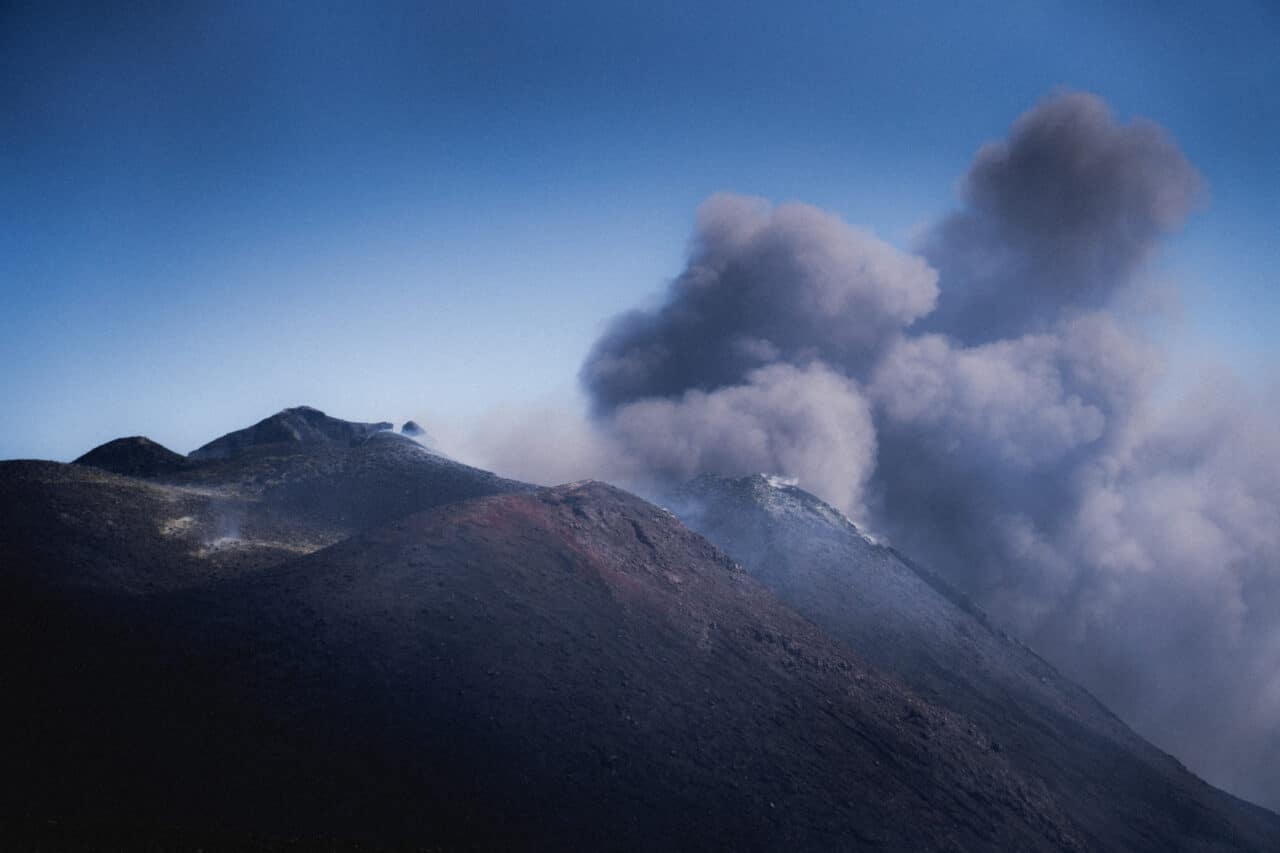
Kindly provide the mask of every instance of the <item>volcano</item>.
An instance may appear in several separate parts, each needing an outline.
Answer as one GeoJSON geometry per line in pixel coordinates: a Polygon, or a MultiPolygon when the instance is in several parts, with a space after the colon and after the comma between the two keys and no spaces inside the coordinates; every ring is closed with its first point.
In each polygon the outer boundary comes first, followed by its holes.
{"type": "Polygon", "coordinates": [[[661,507],[599,482],[539,488],[451,461],[377,423],[346,422],[305,407],[288,410],[179,458],[130,439],[92,451],[76,463],[0,462],[0,636],[5,646],[3,712],[12,723],[0,756],[11,794],[0,805],[0,842],[10,849],[551,849],[1270,850],[1280,845],[1280,818],[1213,789],[1139,738],[1081,689],[997,628],[966,600],[894,550],[877,545],[816,497],[765,478],[697,480],[661,507]]]}

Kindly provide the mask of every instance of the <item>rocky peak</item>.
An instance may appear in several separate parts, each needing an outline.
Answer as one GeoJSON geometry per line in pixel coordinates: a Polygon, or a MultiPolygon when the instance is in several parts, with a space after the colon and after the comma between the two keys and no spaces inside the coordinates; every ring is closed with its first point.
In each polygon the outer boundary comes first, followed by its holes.
{"type": "Polygon", "coordinates": [[[331,417],[319,410],[307,405],[286,409],[247,428],[232,432],[206,444],[189,454],[190,459],[199,460],[232,458],[250,448],[273,444],[330,442],[350,446],[357,445],[378,432],[392,430],[395,426],[388,422],[367,423],[347,421],[331,417]]]}
{"type": "Polygon", "coordinates": [[[687,483],[675,493],[675,502],[687,504],[679,509],[680,514],[699,515],[710,508],[737,514],[763,512],[776,519],[786,518],[792,524],[814,525],[853,533],[869,543],[874,542],[841,512],[786,478],[760,473],[734,478],[711,474],[703,474],[687,483]]]}
{"type": "Polygon", "coordinates": [[[130,436],[112,440],[93,449],[75,460],[74,464],[87,465],[121,475],[139,477],[150,477],[177,472],[187,467],[189,463],[185,457],[144,436],[130,436]]]}

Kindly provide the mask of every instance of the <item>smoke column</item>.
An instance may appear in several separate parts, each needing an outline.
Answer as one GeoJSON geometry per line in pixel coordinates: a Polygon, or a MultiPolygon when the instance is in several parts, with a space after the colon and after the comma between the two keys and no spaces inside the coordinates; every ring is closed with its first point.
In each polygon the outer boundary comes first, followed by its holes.
{"type": "Polygon", "coordinates": [[[1017,119],[1006,138],[983,145],[963,181],[959,206],[930,229],[910,254],[811,206],[721,194],[700,208],[688,261],[658,309],[621,314],[596,344],[580,372],[593,411],[587,463],[603,475],[678,481],[706,471],[732,475],[762,471],[789,476],[940,571],[1154,740],[1216,784],[1275,808],[1280,804],[1280,429],[1241,385],[1219,375],[1170,406],[1156,395],[1165,359],[1129,306],[1162,239],[1180,227],[1201,196],[1201,179],[1166,132],[1150,121],[1119,122],[1095,96],[1068,92],[1048,98],[1017,119]]]}

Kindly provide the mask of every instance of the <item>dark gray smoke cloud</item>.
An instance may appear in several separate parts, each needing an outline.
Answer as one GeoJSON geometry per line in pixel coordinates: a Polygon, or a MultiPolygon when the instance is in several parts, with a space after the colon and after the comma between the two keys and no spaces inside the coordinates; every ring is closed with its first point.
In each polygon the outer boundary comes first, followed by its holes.
{"type": "Polygon", "coordinates": [[[655,312],[633,311],[618,318],[592,350],[580,377],[598,411],[607,412],[635,399],[678,396],[691,389],[707,391],[742,381],[749,371],[774,362],[802,363],[816,359],[843,366],[866,364],[891,335],[932,310],[937,296],[936,275],[925,263],[811,206],[793,203],[772,208],[764,200],[721,193],[700,207],[687,269],[672,283],[666,303],[655,312]]]}
{"type": "Polygon", "coordinates": [[[688,264],[657,310],[630,313],[617,320],[594,348],[580,375],[594,407],[597,440],[614,470],[643,471],[675,481],[706,470],[735,475],[759,470],[791,477],[945,574],[1149,736],[1215,783],[1270,806],[1280,806],[1280,427],[1239,387],[1219,377],[1172,407],[1161,388],[1163,353],[1117,305],[1138,282],[1161,237],[1179,226],[1195,203],[1201,182],[1168,134],[1150,122],[1120,123],[1095,96],[1067,93],[1042,102],[1016,121],[1007,139],[983,145],[962,185],[961,207],[924,235],[921,258],[905,254],[813,207],[718,195],[701,208],[688,264]]]}
{"type": "Polygon", "coordinates": [[[963,207],[946,218],[925,240],[924,255],[946,278],[946,286],[929,326],[971,343],[993,340],[1044,327],[1069,308],[1089,309],[1103,306],[1117,289],[1127,284],[1162,236],[1180,225],[1197,197],[1202,182],[1165,130],[1147,121],[1117,124],[1105,103],[1093,95],[1074,93],[1047,100],[1015,122],[1008,139],[983,145],[962,185],[963,207]]]}

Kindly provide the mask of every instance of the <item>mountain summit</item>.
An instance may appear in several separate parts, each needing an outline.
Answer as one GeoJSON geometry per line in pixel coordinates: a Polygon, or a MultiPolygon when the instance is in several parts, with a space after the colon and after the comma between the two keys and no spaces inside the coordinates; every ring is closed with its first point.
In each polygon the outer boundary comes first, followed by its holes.
{"type": "Polygon", "coordinates": [[[189,459],[144,436],[133,436],[113,440],[97,447],[74,460],[75,464],[88,465],[118,474],[129,476],[151,477],[178,472],[189,466],[189,459]]]}
{"type": "Polygon", "coordinates": [[[329,442],[351,446],[357,444],[377,432],[392,430],[394,425],[388,422],[366,423],[346,421],[328,416],[323,412],[306,405],[283,410],[247,428],[229,433],[202,446],[189,454],[189,458],[199,460],[230,458],[254,447],[285,443],[329,442]]]}

